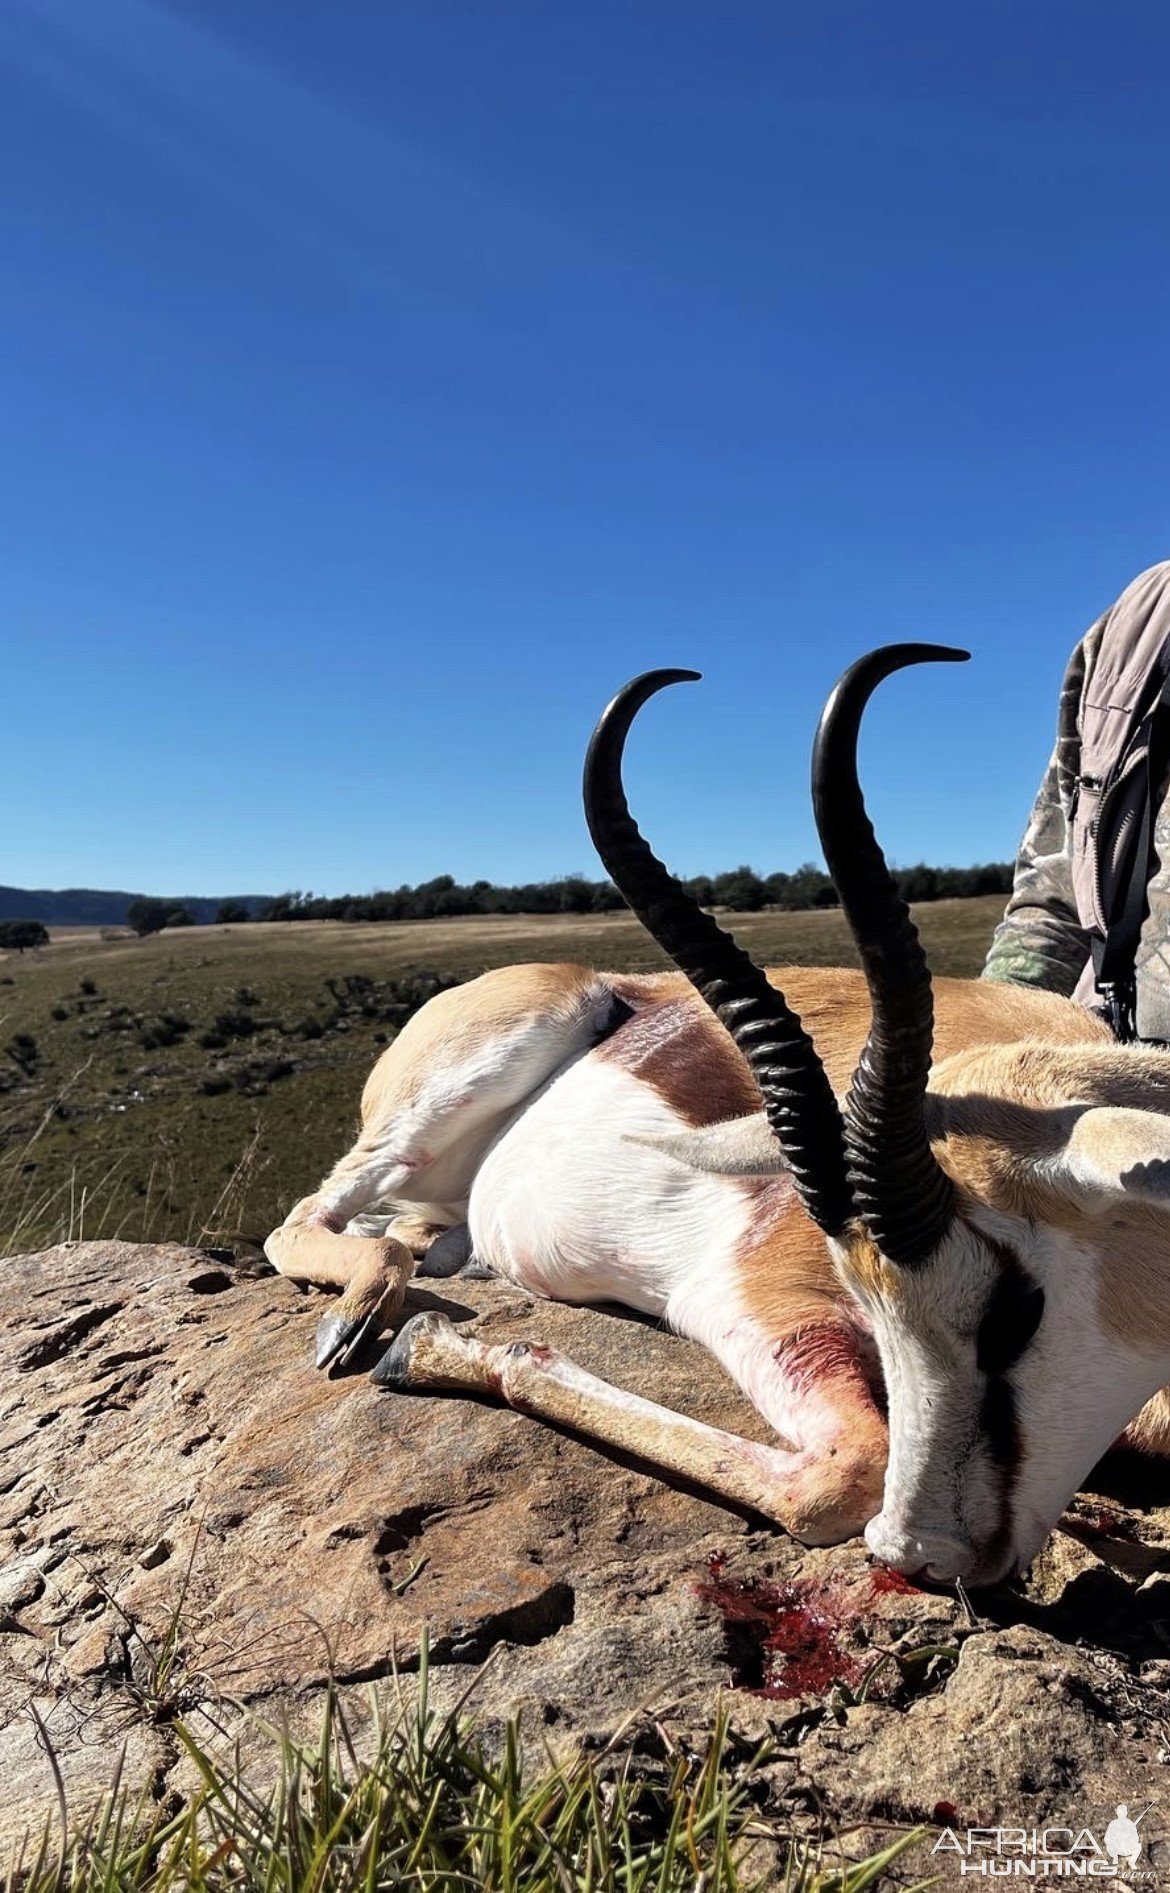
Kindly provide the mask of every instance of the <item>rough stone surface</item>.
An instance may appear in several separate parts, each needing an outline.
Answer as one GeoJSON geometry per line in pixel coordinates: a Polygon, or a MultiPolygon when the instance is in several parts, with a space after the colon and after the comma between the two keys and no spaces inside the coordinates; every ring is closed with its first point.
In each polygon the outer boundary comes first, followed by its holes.
{"type": "MultiPolygon", "coordinates": [[[[109,1782],[123,1747],[126,1777],[167,1803],[191,1780],[167,1721],[174,1707],[239,1731],[240,1706],[308,1729],[329,1671],[359,1709],[365,1682],[401,1674],[408,1689],[425,1630],[438,1706],[454,1704],[490,1658],[471,1700],[490,1728],[516,1710],[539,1740],[566,1747],[601,1742],[642,1711],[686,1735],[706,1728],[721,1688],[744,1735],[776,1740],[759,1787],[770,1810],[863,1847],[908,1823],[1104,1826],[1117,1801],[1158,1804],[1142,1828],[1149,1847],[1170,1838],[1170,1479],[1155,1465],[1114,1467],[1043,1554],[1025,1588],[965,1610],[957,1600],[888,1585],[856,1545],[815,1552],[575,1440],[487,1403],[376,1392],[359,1369],[329,1380],[311,1366],[320,1297],[180,1247],[81,1244],[3,1262],[0,1374],[0,1845],[50,1816],[56,1800],[32,1709],[53,1738],[71,1811],[80,1819],[109,1782]]],[[[457,1279],[411,1290],[407,1312],[433,1306],[498,1338],[536,1333],[599,1373],[713,1422],[764,1438],[761,1421],[702,1352],[631,1318],[528,1301],[501,1284],[457,1279]]]]}

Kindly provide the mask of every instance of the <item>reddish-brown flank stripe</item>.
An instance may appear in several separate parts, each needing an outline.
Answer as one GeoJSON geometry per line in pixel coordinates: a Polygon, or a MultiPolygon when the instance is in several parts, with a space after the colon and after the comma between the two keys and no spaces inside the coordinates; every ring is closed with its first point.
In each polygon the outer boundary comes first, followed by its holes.
{"type": "MultiPolygon", "coordinates": [[[[746,1064],[731,1039],[680,973],[653,975],[606,975],[611,988],[635,1013],[594,1055],[619,1064],[652,1086],[692,1127],[759,1110],[761,1099],[746,1064]]],[[[1102,1029],[1079,1008],[1048,993],[945,978],[935,982],[935,1061],[969,1045],[1007,1043],[1033,1034],[1053,1043],[1099,1037],[1102,1029]]],[[[862,975],[854,969],[787,967],[767,970],[767,978],[782,989],[813,1038],[836,1090],[846,1089],[870,1023],[869,998],[862,975]]]]}
{"type": "MultiPolygon", "coordinates": [[[[618,1065],[649,1086],[687,1123],[694,1127],[759,1111],[760,1097],[745,1061],[720,1024],[678,975],[612,979],[613,990],[635,1011],[590,1057],[618,1065]]],[[[744,1309],[782,1344],[802,1330],[809,1336],[810,1358],[841,1330],[842,1291],[835,1277],[823,1235],[801,1207],[789,1177],[747,1178],[727,1186],[749,1202],[749,1227],[733,1261],[744,1309]]],[[[842,975],[853,998],[861,976],[842,975]]],[[[842,1345],[842,1372],[849,1341],[842,1345]]]]}
{"type": "Polygon", "coordinates": [[[760,1110],[761,1096],[737,1047],[700,1000],[671,980],[674,991],[661,996],[651,988],[614,981],[618,995],[636,1007],[631,1018],[593,1052],[592,1057],[616,1064],[653,1089],[688,1125],[696,1127],[760,1110]]]}

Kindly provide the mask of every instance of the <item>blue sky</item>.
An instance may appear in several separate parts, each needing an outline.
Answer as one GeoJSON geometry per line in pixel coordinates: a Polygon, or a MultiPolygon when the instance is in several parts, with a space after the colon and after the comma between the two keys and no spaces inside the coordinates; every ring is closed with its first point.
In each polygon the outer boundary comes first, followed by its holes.
{"type": "Polygon", "coordinates": [[[834,675],[865,647],[901,636],[968,643],[975,663],[894,679],[874,708],[862,755],[873,814],[893,858],[962,862],[1011,854],[1050,742],[1059,676],[1072,642],[1136,571],[1170,553],[1169,142],[1164,108],[1170,13],[1126,0],[965,0],[807,5],[530,0],[10,0],[0,15],[2,571],[9,806],[0,880],[195,892],[368,889],[446,872],[508,880],[595,869],[579,808],[579,764],[594,715],[621,680],[650,664],[694,665],[706,682],[656,702],[637,731],[629,772],[634,807],[661,852],[681,870],[791,866],[816,854],[806,786],[810,732],[834,675]]]}

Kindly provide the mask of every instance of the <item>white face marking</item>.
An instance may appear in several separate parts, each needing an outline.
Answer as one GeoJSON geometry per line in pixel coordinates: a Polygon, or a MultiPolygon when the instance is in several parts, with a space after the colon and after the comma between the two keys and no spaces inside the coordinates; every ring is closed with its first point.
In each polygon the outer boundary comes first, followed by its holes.
{"type": "MultiPolygon", "coordinates": [[[[1165,1355],[1137,1352],[1104,1332],[1098,1316],[1098,1262],[1091,1248],[1062,1232],[981,1211],[979,1228],[959,1221],[925,1266],[901,1272],[897,1302],[865,1296],[887,1383],[891,1446],[882,1509],[865,1533],[872,1552],[903,1571],[922,1571],[941,1581],[994,1582],[1030,1562],[1087,1472],[1170,1371],[1165,1355]],[[999,1373],[982,1372],[976,1355],[980,1325],[1004,1268],[1004,1248],[1016,1257],[1026,1285],[1044,1290],[1043,1314],[1033,1339],[999,1373]]],[[[1003,1340],[1010,1342],[1011,1321],[1003,1323],[1003,1340]]]]}
{"type": "Polygon", "coordinates": [[[902,1272],[896,1304],[867,1294],[862,1303],[871,1319],[886,1386],[890,1440],[882,1510],[866,1529],[866,1540],[874,1554],[900,1570],[943,1578],[972,1575],[972,1547],[988,1545],[1002,1518],[1001,1481],[988,1456],[979,1450],[983,1378],[976,1370],[976,1332],[995,1274],[989,1251],[952,1235],[924,1268],[902,1272]]]}
{"type": "Polygon", "coordinates": [[[1150,1397],[1166,1380],[1170,1364],[1160,1349],[1139,1350],[1105,1331],[1098,1314],[1099,1264],[1089,1244],[1076,1242],[1065,1233],[1041,1228],[1032,1234],[1027,1250],[1020,1248],[1025,1265],[1045,1289],[1045,1316],[1035,1340],[1014,1373],[1019,1427],[1026,1449],[1015,1497],[1017,1553],[1021,1568],[1036,1554],[1052,1527],[1091,1468],[1150,1397]]]}

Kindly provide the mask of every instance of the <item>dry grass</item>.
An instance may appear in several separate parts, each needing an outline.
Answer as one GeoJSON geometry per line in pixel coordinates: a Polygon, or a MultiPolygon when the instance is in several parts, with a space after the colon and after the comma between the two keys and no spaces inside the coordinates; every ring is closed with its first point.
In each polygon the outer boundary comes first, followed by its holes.
{"type": "Polygon", "coordinates": [[[412,1706],[370,1694],[373,1743],[355,1737],[336,1693],[327,1693],[316,1740],[297,1743],[286,1730],[258,1726],[248,1766],[237,1742],[217,1736],[214,1711],[170,1722],[170,1732],[198,1785],[175,1813],[124,1785],[117,1770],[104,1802],[79,1822],[68,1805],[45,1725],[37,1727],[59,1789],[55,1816],[6,1863],[4,1888],[23,1893],[385,1893],[405,1887],[424,1893],[764,1893],[863,1893],[892,1883],[892,1869],[925,1838],[922,1829],[902,1833],[880,1852],[852,1861],[828,1844],[804,1844],[767,1805],[767,1746],[747,1748],[733,1737],[722,1706],[706,1743],[696,1748],[673,1739],[657,1725],[643,1733],[625,1731],[602,1753],[531,1766],[514,1722],[491,1752],[458,1711],[442,1719],[428,1709],[425,1646],[417,1699],[412,1706]]]}

